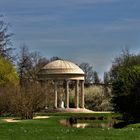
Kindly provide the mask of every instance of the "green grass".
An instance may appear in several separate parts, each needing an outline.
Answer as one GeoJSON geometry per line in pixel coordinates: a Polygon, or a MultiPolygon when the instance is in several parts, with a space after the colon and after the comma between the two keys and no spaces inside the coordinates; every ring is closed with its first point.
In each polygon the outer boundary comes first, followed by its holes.
{"type": "MultiPolygon", "coordinates": [[[[76,116],[76,114],[55,114],[55,115],[48,119],[28,120],[24,120],[21,122],[15,123],[11,123],[3,122],[2,120],[3,118],[0,119],[0,140],[140,140],[140,124],[132,124],[122,129],[116,129],[110,128],[112,129],[104,128],[106,129],[98,128],[88,128],[84,129],[78,128],[80,129],[74,128],[70,128],[62,126],[59,124],[59,120],[66,118],[70,116],[76,116]]],[[[106,116],[111,116],[111,114],[104,114],[105,117],[106,116]]],[[[103,114],[96,114],[93,116],[97,115],[98,116],[102,116],[103,114]]],[[[54,115],[53,114],[49,114],[52,115],[54,115]]]]}

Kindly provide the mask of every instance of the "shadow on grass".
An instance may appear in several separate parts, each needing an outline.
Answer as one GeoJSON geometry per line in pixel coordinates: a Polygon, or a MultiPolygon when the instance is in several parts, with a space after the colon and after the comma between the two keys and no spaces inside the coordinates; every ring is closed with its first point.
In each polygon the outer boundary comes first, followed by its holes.
{"type": "Polygon", "coordinates": [[[136,124],[138,122],[132,121],[122,121],[124,122],[119,122],[113,125],[114,126],[112,127],[117,129],[126,127],[128,125],[132,124],[136,124]]]}

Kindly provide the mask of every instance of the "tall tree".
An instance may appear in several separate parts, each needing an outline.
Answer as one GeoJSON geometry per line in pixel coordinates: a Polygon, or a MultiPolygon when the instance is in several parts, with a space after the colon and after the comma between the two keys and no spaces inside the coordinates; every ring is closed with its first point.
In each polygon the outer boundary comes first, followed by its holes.
{"type": "Polygon", "coordinates": [[[88,63],[82,63],[79,65],[81,69],[85,72],[85,84],[92,84],[94,81],[94,74],[93,67],[88,63]]]}
{"type": "Polygon", "coordinates": [[[124,118],[127,119],[136,120],[140,118],[140,110],[139,112],[140,101],[139,103],[140,97],[139,93],[140,89],[140,55],[137,55],[131,54],[127,51],[123,51],[123,52],[119,57],[115,58],[115,60],[112,66],[111,71],[112,84],[113,96],[112,101],[114,108],[114,110],[120,113],[122,113],[124,118]]]}
{"type": "Polygon", "coordinates": [[[5,58],[9,60],[13,60],[13,55],[12,57],[11,53],[13,49],[11,46],[12,46],[11,37],[13,34],[14,33],[9,33],[8,30],[9,24],[4,22],[2,19],[2,16],[0,16],[0,55],[5,58]]]}
{"type": "Polygon", "coordinates": [[[31,52],[29,51],[27,46],[25,45],[21,47],[20,55],[19,56],[18,67],[18,71],[20,79],[20,84],[22,85],[27,83],[25,82],[34,81],[34,82],[37,81],[37,74],[40,69],[46,64],[49,62],[46,58],[42,58],[39,54],[38,52],[31,52]]]}
{"type": "Polygon", "coordinates": [[[97,72],[95,71],[93,72],[94,84],[99,84],[101,80],[100,79],[97,72]]]}
{"type": "Polygon", "coordinates": [[[104,84],[107,85],[110,83],[110,76],[109,72],[104,72],[104,84]]]}

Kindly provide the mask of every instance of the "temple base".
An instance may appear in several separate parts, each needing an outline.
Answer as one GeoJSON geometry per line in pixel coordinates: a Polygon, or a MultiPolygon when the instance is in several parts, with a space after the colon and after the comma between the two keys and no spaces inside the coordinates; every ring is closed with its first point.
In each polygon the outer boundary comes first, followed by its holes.
{"type": "Polygon", "coordinates": [[[60,113],[58,112],[63,113],[94,113],[94,111],[88,109],[82,108],[58,108],[56,109],[46,109],[45,112],[53,112],[56,113],[54,112],[60,113]]]}

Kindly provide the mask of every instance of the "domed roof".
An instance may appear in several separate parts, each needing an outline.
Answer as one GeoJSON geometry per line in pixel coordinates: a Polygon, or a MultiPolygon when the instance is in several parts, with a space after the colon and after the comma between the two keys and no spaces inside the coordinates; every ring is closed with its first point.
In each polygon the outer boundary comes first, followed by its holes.
{"type": "Polygon", "coordinates": [[[46,74],[79,74],[84,75],[84,72],[83,71],[80,67],[73,63],[69,61],[63,60],[58,60],[51,62],[44,66],[44,67],[40,70],[46,74]]]}

